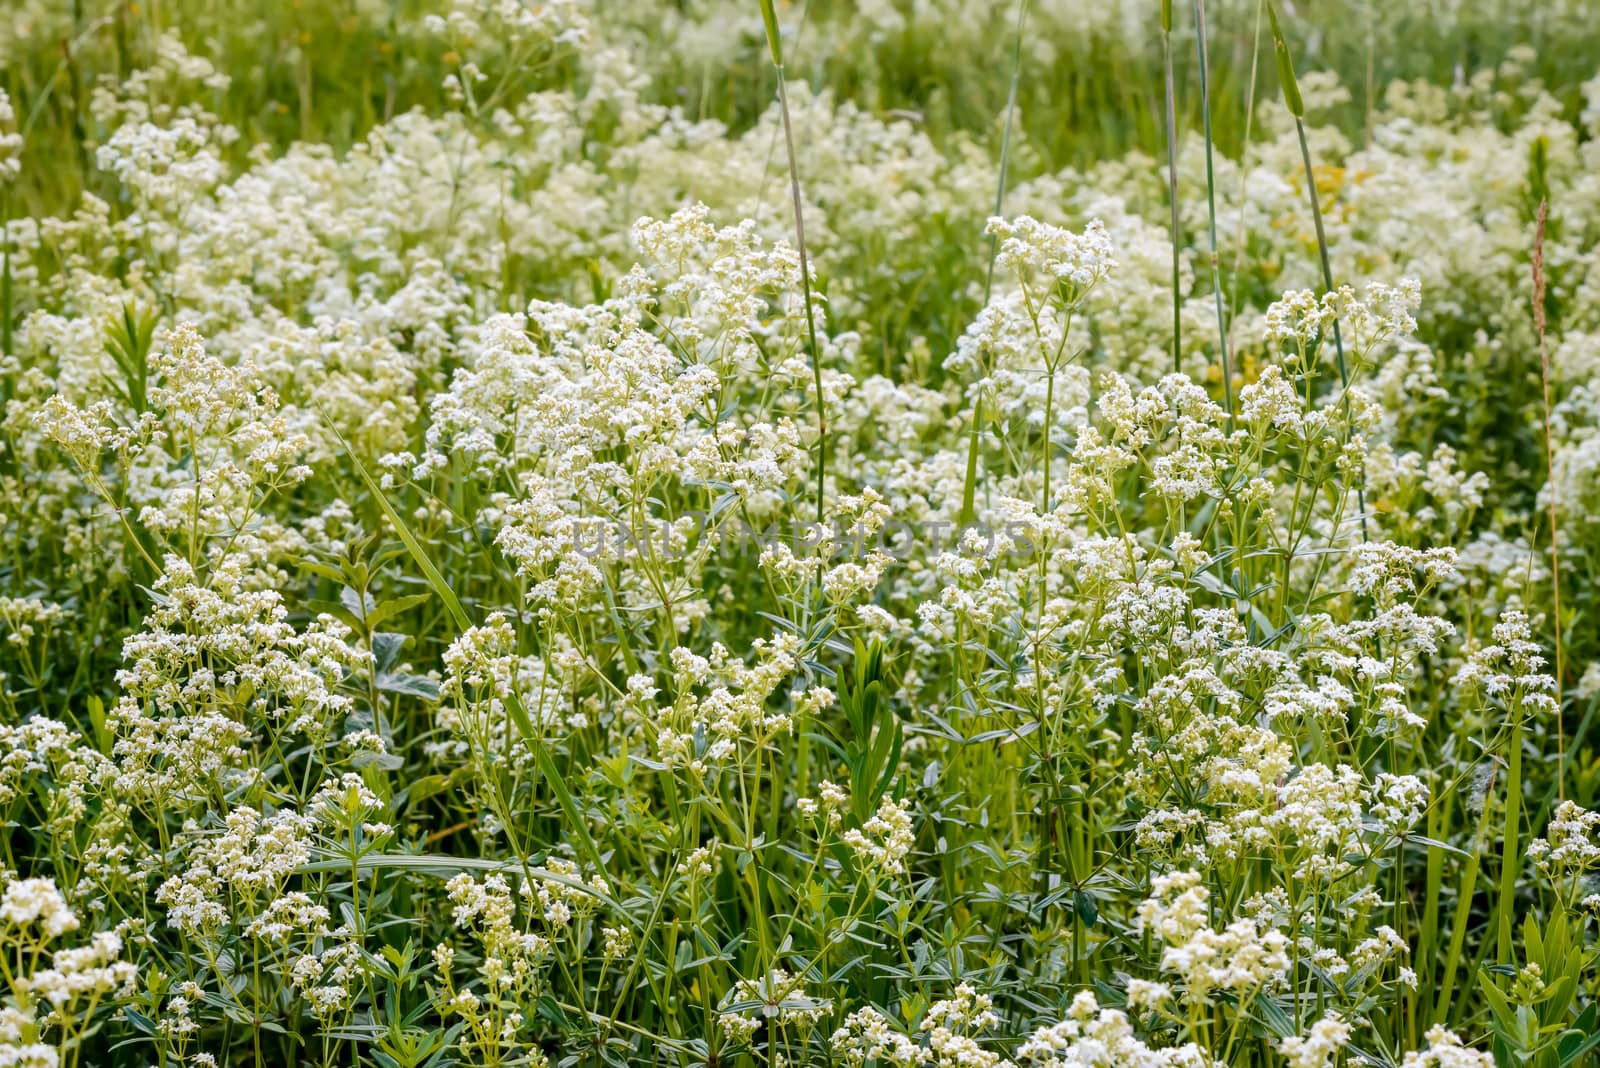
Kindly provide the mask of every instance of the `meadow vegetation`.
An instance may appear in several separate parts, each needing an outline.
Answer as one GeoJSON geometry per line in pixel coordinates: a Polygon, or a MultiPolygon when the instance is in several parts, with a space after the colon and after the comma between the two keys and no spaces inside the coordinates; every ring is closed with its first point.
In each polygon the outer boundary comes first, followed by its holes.
{"type": "Polygon", "coordinates": [[[1600,9],[1588,1],[1006,0],[9,0],[0,23],[0,1068],[539,1065],[902,1068],[1575,1068],[1600,1058],[1600,9]]]}

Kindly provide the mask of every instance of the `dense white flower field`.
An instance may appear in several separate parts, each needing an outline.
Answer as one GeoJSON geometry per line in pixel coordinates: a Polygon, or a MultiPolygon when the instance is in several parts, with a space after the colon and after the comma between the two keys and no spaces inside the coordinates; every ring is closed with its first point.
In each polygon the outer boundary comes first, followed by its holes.
{"type": "Polygon", "coordinates": [[[0,25],[0,1068],[538,1065],[1181,1068],[1567,1068],[1600,1062],[1600,12],[1583,0],[1398,5],[934,0],[547,0],[16,0],[0,25]]]}

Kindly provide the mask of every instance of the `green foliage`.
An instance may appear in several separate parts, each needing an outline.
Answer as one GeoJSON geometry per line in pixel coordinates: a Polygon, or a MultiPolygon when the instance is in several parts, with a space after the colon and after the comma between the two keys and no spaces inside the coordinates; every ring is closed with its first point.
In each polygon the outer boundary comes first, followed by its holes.
{"type": "Polygon", "coordinates": [[[847,0],[18,2],[0,23],[0,1065],[447,1068],[457,1065],[1221,1068],[1576,1068],[1599,1058],[1600,536],[1600,130],[1595,21],[1583,0],[1533,4],[847,0]],[[1533,225],[1550,208],[1536,273],[1533,225]]]}

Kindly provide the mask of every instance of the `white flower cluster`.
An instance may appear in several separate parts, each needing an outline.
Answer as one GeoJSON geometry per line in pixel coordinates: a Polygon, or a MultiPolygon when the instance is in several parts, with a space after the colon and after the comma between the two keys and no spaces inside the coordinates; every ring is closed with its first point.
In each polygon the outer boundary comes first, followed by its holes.
{"type": "Polygon", "coordinates": [[[1328,1013],[1314,1023],[1306,1035],[1284,1038],[1278,1046],[1290,1068],[1332,1068],[1350,1041],[1351,1031],[1348,1023],[1336,1013],[1328,1013]]]}
{"type": "Polygon", "coordinates": [[[915,831],[911,814],[910,798],[897,801],[885,796],[874,814],[857,828],[850,828],[843,833],[842,839],[863,866],[890,875],[900,875],[906,871],[905,861],[915,842],[915,831]]]}
{"type": "Polygon", "coordinates": [[[1065,1019],[1037,1029],[1015,1048],[1015,1061],[977,1042],[976,1035],[1000,1022],[991,1010],[992,1001],[967,984],[959,985],[953,997],[933,1004],[924,1018],[925,1045],[894,1026],[882,1013],[868,1007],[851,1014],[831,1039],[830,1050],[848,1065],[859,1066],[871,1062],[903,1068],[1015,1068],[1019,1066],[1072,1066],[1076,1068],[1219,1068],[1222,1062],[1211,1059],[1198,1045],[1150,1046],[1122,1011],[1101,1007],[1094,994],[1083,990],[1074,997],[1065,1019]]]}
{"type": "Polygon", "coordinates": [[[1288,938],[1274,927],[1263,928],[1251,919],[1239,917],[1220,930],[1210,927],[1209,910],[1210,895],[1199,873],[1190,871],[1158,876],[1152,883],[1152,895],[1139,907],[1138,920],[1141,930],[1148,931],[1163,944],[1161,968],[1179,975],[1189,998],[1204,1002],[1220,990],[1240,996],[1280,983],[1289,969],[1288,938]]]}
{"type": "Polygon", "coordinates": [[[1547,826],[1545,836],[1529,843],[1528,856],[1543,874],[1553,878],[1571,877],[1600,869],[1600,813],[1584,808],[1569,800],[1564,800],[1558,805],[1547,826]]]}
{"type": "Polygon", "coordinates": [[[804,1031],[813,1027],[831,1012],[830,1002],[807,995],[802,977],[791,975],[780,968],[775,968],[759,979],[740,979],[724,998],[718,1021],[723,1031],[730,1036],[747,1041],[763,1023],[804,1031]]]}
{"type": "MultiPolygon", "coordinates": [[[[129,1056],[175,1064],[301,1056],[316,1038],[330,1064],[370,1023],[422,1011],[432,1059],[508,1063],[659,1056],[909,1066],[1214,1068],[1237,1059],[1321,1068],[1406,1046],[1404,1020],[1453,982],[1475,1035],[1491,1006],[1465,972],[1487,936],[1475,921],[1455,948],[1416,895],[1493,855],[1495,762],[1517,754],[1527,801],[1585,767],[1559,702],[1600,692],[1590,561],[1600,547],[1599,82],[1569,84],[1561,47],[1594,19],[1590,0],[1445,6],[1463,41],[1536,29],[1550,57],[1505,48],[1505,64],[1351,94],[1330,71],[1301,76],[1308,126],[1262,103],[1236,159],[1185,129],[1175,149],[1176,219],[1147,151],[1064,167],[1080,124],[1042,121],[1113,60],[1157,71],[1156,2],[899,0],[773,8],[790,75],[775,99],[756,10],[732,1],[460,0],[329,5],[87,5],[16,0],[0,37],[0,267],[0,580],[0,805],[10,826],[0,939],[29,953],[0,1012],[0,1065],[129,1056]],[[1020,123],[981,106],[1014,39],[1020,123]],[[1547,193],[1539,310],[1528,314],[1535,201],[1547,193]],[[1293,1007],[1300,1034],[1262,1028],[1266,997],[1293,1007]],[[1534,358],[1550,355],[1549,420],[1534,358]]],[[[1527,857],[1558,892],[1496,905],[1575,915],[1600,861],[1600,814],[1563,802],[1527,857]]],[[[1409,23],[1405,5],[1372,6],[1365,21],[1282,10],[1331,65],[1409,23]]],[[[1439,1028],[1405,1068],[1475,1068],[1489,1059],[1439,1028]]],[[[1222,0],[1211,34],[1247,27],[1255,4],[1222,0]]],[[[1519,990],[1568,989],[1525,968],[1519,990]]],[[[1572,1018],[1596,996],[1575,983],[1572,1018]]]]}
{"type": "Polygon", "coordinates": [[[80,917],[50,878],[20,878],[0,868],[0,965],[6,994],[4,1007],[0,1009],[0,1064],[52,1068],[59,1064],[59,1048],[77,1041],[92,1020],[96,1005],[103,1000],[132,997],[136,975],[135,963],[120,958],[124,948],[122,936],[113,931],[96,931],[80,946],[62,947],[59,941],[80,928],[80,917]]]}
{"type": "Polygon", "coordinates": [[[1104,224],[1098,220],[1091,221],[1081,235],[1027,216],[1021,215],[1010,219],[995,217],[989,219],[985,232],[999,240],[996,264],[1014,273],[1026,288],[1031,284],[1042,283],[1047,287],[1058,287],[1063,300],[1069,305],[1077,302],[1114,269],[1116,262],[1110,239],[1104,224]]]}
{"type": "Polygon", "coordinates": [[[1436,1025],[1425,1034],[1429,1045],[1425,1050],[1408,1052],[1403,1059],[1402,1068],[1492,1068],[1495,1062],[1491,1054],[1466,1047],[1457,1035],[1443,1027],[1436,1025]]]}
{"type": "Polygon", "coordinates": [[[1101,1007],[1094,994],[1082,990],[1074,997],[1067,1018],[1053,1025],[1039,1029],[1017,1049],[1020,1064],[1044,1066],[1069,1065],[1075,1068],[1121,1068],[1126,1065],[1137,1065],[1141,1068],[1217,1068],[1221,1065],[1193,1043],[1154,1049],[1139,1037],[1125,1014],[1115,1009],[1101,1007]]]}
{"type": "MultiPolygon", "coordinates": [[[[276,902],[280,891],[312,857],[317,821],[312,817],[287,810],[265,816],[253,808],[241,806],[229,812],[222,827],[214,831],[192,823],[184,828],[183,841],[189,863],[186,870],[165,880],[154,893],[155,901],[167,908],[167,925],[197,939],[215,937],[224,927],[241,921],[240,904],[276,902]]],[[[316,911],[293,910],[316,926],[320,923],[316,911]]],[[[284,911],[275,904],[268,904],[267,914],[284,911]]]]}

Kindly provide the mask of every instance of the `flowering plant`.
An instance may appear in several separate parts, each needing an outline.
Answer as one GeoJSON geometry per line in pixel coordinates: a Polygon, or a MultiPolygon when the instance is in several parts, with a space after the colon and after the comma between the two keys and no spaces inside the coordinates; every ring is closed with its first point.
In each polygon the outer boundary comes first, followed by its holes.
{"type": "Polygon", "coordinates": [[[1600,527],[1600,94],[1592,4],[1459,2],[1424,28],[1410,5],[1194,4],[897,0],[833,3],[466,0],[317,4],[18,0],[0,41],[0,1067],[596,1065],[1569,1068],[1600,1057],[1600,764],[1596,760],[1600,527]],[[1166,135],[1139,117],[1164,83],[1166,135]]]}

